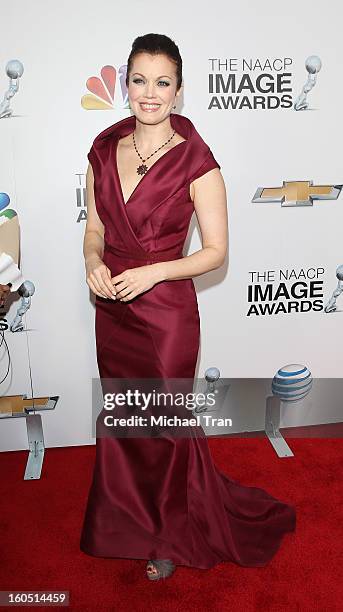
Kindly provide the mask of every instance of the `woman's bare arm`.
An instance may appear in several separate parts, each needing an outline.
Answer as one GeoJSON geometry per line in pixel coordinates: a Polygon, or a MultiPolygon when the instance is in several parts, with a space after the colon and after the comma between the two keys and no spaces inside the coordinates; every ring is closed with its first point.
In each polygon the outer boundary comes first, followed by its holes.
{"type": "Polygon", "coordinates": [[[160,280],[175,280],[197,276],[219,267],[224,263],[228,244],[228,222],[227,201],[225,184],[219,168],[214,168],[193,182],[194,190],[194,206],[200,228],[202,243],[202,249],[181,259],[153,264],[156,268],[157,274],[160,280]]]}
{"type": "Polygon", "coordinates": [[[99,217],[96,209],[94,193],[94,178],[92,166],[89,164],[87,169],[86,178],[86,191],[87,219],[84,237],[83,248],[86,270],[86,277],[87,283],[93,292],[101,297],[112,297],[117,293],[111,281],[111,272],[102,261],[104,249],[104,226],[99,217]]]}
{"type": "Polygon", "coordinates": [[[86,193],[87,215],[87,219],[84,238],[83,251],[85,262],[91,258],[95,258],[102,259],[103,255],[104,241],[104,227],[100,219],[96,210],[94,194],[94,179],[93,170],[91,164],[88,164],[86,176],[86,193]]]}

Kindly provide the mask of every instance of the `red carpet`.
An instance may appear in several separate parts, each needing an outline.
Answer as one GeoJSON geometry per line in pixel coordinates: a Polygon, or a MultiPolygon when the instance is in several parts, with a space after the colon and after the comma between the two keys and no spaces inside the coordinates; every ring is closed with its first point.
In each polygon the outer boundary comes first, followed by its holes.
{"type": "Polygon", "coordinates": [[[0,590],[70,590],[70,609],[123,611],[129,610],[186,611],[216,611],[329,612],[342,610],[343,593],[342,568],[342,472],[343,466],[342,439],[287,439],[296,457],[279,459],[266,438],[224,438],[209,440],[214,460],[219,468],[241,483],[264,488],[280,499],[295,505],[297,512],[297,532],[286,535],[277,554],[269,565],[263,568],[245,568],[229,563],[223,563],[210,570],[197,570],[179,566],[173,576],[164,582],[151,583],[145,576],[145,561],[139,560],[101,559],[87,556],[79,550],[79,537],[92,471],[95,448],[91,446],[46,449],[41,480],[23,481],[27,451],[0,453],[1,485],[0,510],[0,543],[1,549],[0,590]]]}

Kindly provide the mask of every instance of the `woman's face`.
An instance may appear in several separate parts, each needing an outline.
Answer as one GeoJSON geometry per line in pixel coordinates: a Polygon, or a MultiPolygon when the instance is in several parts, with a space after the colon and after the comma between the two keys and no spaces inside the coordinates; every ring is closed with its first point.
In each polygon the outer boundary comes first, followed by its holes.
{"type": "Polygon", "coordinates": [[[128,95],[131,109],[138,119],[144,123],[158,123],[170,114],[175,103],[175,96],[179,95],[180,91],[176,93],[177,80],[176,73],[176,65],[166,56],[161,54],[153,55],[144,52],[137,55],[133,59],[131,71],[129,76],[128,95]]]}

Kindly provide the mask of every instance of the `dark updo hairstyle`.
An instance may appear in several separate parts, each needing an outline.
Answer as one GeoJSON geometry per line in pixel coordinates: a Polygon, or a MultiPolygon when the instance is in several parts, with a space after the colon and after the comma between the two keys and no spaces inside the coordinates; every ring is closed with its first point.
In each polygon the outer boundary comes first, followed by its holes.
{"type": "Polygon", "coordinates": [[[163,54],[176,64],[177,85],[176,90],[178,91],[182,83],[182,59],[178,47],[174,41],[165,35],[153,33],[149,33],[138,37],[133,42],[131,51],[127,63],[126,85],[128,88],[129,74],[132,68],[132,61],[135,56],[143,52],[153,54],[151,55],[163,54]]]}

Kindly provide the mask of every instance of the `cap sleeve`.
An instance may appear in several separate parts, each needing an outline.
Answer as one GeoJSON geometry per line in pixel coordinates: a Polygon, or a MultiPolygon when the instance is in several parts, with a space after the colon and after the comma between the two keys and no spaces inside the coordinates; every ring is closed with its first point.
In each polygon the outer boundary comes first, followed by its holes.
{"type": "Polygon", "coordinates": [[[205,174],[209,171],[215,168],[219,168],[220,169],[221,167],[214,157],[212,151],[209,149],[208,153],[205,159],[200,166],[196,171],[190,178],[191,182],[205,174]]]}

